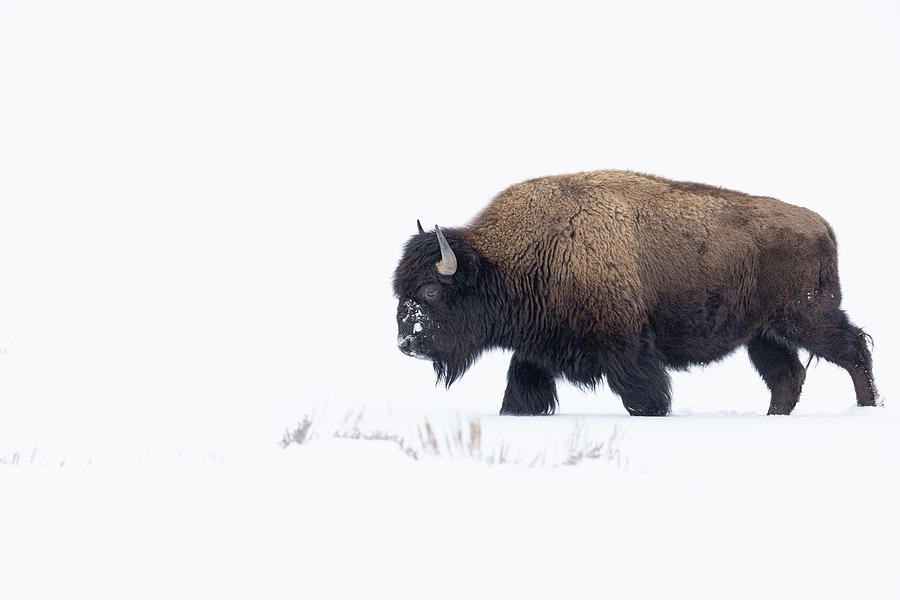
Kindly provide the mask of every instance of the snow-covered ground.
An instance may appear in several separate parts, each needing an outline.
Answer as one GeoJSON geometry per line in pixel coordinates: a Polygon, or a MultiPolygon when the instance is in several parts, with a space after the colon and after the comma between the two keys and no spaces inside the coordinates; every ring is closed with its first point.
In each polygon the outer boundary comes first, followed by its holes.
{"type": "MultiPolygon", "coordinates": [[[[825,597],[896,598],[900,592],[897,565],[900,513],[898,414],[868,408],[837,415],[771,418],[747,415],[694,415],[655,420],[605,416],[583,417],[587,436],[602,440],[620,427],[619,461],[600,459],[563,467],[489,466],[476,460],[423,457],[415,462],[390,442],[322,438],[250,460],[206,459],[114,466],[17,467],[0,470],[3,589],[7,598],[49,598],[64,595],[98,598],[164,598],[291,596],[335,597],[539,597],[696,598],[825,597]]],[[[561,447],[576,418],[561,416],[540,419],[484,418],[485,437],[506,439],[513,454],[561,447]]]]}
{"type": "Polygon", "coordinates": [[[272,595],[323,597],[599,597],[897,597],[900,418],[894,404],[900,350],[894,275],[900,127],[900,11],[891,3],[756,2],[744,8],[714,2],[490,3],[215,2],[203,0],[0,2],[0,598],[245,597],[272,595]],[[431,367],[399,353],[390,275],[415,222],[462,225],[505,186],[530,177],[603,168],[626,168],[768,195],[821,212],[837,232],[845,309],[875,338],[874,371],[886,408],[856,410],[849,376],[830,364],[813,362],[794,416],[767,419],[768,393],[742,350],[718,364],[674,375],[674,417],[632,420],[608,389],[586,392],[561,384],[560,415],[525,419],[497,417],[509,353],[491,352],[449,391],[434,387],[431,367]],[[479,419],[484,454],[541,459],[536,467],[425,455],[414,461],[392,442],[330,438],[361,414],[361,432],[386,431],[415,444],[426,420],[440,433],[479,419]],[[617,436],[611,455],[557,468],[567,439],[579,426],[592,441],[617,436]],[[282,450],[278,441],[306,415],[312,416],[318,438],[282,450]]]}

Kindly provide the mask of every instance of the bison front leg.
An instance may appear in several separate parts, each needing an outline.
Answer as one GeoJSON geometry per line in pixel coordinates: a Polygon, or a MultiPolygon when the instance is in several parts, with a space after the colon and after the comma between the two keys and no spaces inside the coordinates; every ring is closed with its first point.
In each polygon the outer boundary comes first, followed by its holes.
{"type": "Polygon", "coordinates": [[[644,331],[638,343],[631,347],[611,355],[608,359],[606,378],[611,390],[619,395],[627,411],[633,416],[664,416],[669,413],[671,405],[670,380],[663,361],[656,350],[651,332],[644,331]]]}
{"type": "Polygon", "coordinates": [[[554,377],[549,371],[533,363],[528,361],[517,352],[512,357],[507,377],[508,383],[500,411],[500,415],[543,415],[555,413],[557,405],[557,397],[554,377]]]}

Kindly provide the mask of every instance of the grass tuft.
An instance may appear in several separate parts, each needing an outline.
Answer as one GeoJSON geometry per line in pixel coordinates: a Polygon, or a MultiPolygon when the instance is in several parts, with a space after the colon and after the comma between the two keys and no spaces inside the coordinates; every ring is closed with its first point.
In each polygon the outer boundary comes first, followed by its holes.
{"type": "Polygon", "coordinates": [[[614,461],[621,467],[621,458],[617,443],[621,438],[621,431],[616,425],[608,440],[599,441],[588,438],[585,434],[583,420],[577,420],[566,444],[567,455],[561,464],[571,466],[576,465],[586,460],[596,460],[601,459],[609,461],[614,461]]]}
{"type": "Polygon", "coordinates": [[[352,428],[354,429],[335,432],[333,437],[347,439],[354,439],[384,441],[389,441],[395,443],[400,449],[404,453],[415,460],[419,460],[419,456],[416,450],[408,446],[404,439],[398,435],[389,433],[385,431],[379,431],[363,432],[357,427],[352,428]]]}
{"type": "Polygon", "coordinates": [[[305,415],[293,432],[286,430],[280,443],[282,448],[286,448],[292,444],[301,445],[312,440],[314,436],[311,431],[312,421],[308,415],[305,415]]]}

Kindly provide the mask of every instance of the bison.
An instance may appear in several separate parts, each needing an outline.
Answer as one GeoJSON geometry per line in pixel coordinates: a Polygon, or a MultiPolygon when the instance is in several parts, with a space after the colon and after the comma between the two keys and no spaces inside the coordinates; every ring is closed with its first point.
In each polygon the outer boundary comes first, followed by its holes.
{"type": "Polygon", "coordinates": [[[835,236],[829,224],[815,212],[771,198],[626,171],[599,171],[538,178],[516,184],[501,192],[465,227],[419,231],[407,241],[392,281],[398,300],[399,348],[408,355],[432,361],[439,381],[451,386],[486,349],[503,348],[513,351],[500,413],[515,415],[552,414],[558,405],[555,380],[562,377],[580,386],[593,387],[604,379],[631,415],[658,416],[669,414],[671,403],[668,369],[680,370],[718,360],[746,345],[750,359],[772,393],[768,414],[789,414],[798,401],[806,370],[797,355],[801,348],[849,371],[860,407],[878,404],[869,347],[871,339],[842,312],[835,236]]]}

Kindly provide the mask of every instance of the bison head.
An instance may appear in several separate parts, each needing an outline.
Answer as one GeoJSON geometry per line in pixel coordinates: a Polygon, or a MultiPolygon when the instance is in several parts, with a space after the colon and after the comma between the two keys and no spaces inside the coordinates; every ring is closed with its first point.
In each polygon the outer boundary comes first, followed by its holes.
{"type": "Polygon", "coordinates": [[[448,387],[467,370],[488,344],[490,328],[483,292],[479,289],[482,262],[478,254],[467,245],[462,231],[449,229],[445,232],[436,226],[434,232],[426,233],[419,224],[419,232],[407,242],[393,279],[394,292],[399,300],[397,315],[399,349],[407,355],[432,361],[439,381],[443,380],[448,387]]]}

